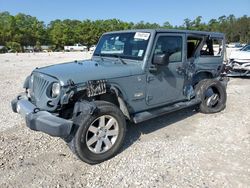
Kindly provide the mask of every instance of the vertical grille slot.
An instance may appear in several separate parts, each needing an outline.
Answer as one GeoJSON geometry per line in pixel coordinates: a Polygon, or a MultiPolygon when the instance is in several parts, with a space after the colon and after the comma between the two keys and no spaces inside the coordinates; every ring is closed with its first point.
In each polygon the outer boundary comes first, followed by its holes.
{"type": "Polygon", "coordinates": [[[35,99],[38,100],[39,100],[44,92],[48,86],[49,85],[49,81],[46,80],[37,75],[34,75],[33,86],[33,90],[35,99]]]}

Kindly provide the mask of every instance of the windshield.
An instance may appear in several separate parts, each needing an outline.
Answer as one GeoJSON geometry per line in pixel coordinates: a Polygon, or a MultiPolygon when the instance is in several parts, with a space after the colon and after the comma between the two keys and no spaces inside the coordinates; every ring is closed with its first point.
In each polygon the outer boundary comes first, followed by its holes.
{"type": "Polygon", "coordinates": [[[109,34],[103,35],[98,44],[94,53],[95,56],[100,56],[117,57],[135,60],[142,60],[144,57],[147,47],[150,36],[150,33],[144,32],[132,32],[128,33],[119,33],[109,34]]]}
{"type": "Polygon", "coordinates": [[[240,50],[242,51],[248,51],[249,53],[250,49],[250,45],[247,45],[240,50]]]}

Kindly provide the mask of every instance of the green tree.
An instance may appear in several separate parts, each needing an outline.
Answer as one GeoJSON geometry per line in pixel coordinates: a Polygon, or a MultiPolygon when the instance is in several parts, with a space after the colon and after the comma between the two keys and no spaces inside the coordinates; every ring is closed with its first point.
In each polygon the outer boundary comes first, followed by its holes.
{"type": "Polygon", "coordinates": [[[218,31],[219,29],[219,22],[215,19],[211,19],[208,23],[208,31],[218,31]]]}
{"type": "Polygon", "coordinates": [[[164,23],[162,27],[166,29],[173,29],[174,27],[170,24],[171,23],[167,21],[165,22],[164,23]]]}
{"type": "Polygon", "coordinates": [[[63,21],[59,20],[56,20],[49,23],[48,29],[50,40],[52,44],[53,48],[53,50],[62,50],[64,46],[64,45],[68,45],[70,43],[69,37],[70,39],[69,33],[69,29],[65,23],[63,21]]]}
{"type": "Polygon", "coordinates": [[[14,29],[15,21],[14,17],[7,12],[4,12],[0,13],[0,45],[6,45],[6,42],[9,42],[12,38],[13,40],[14,33],[15,33],[14,29]]]}
{"type": "Polygon", "coordinates": [[[161,25],[156,23],[152,23],[141,21],[137,23],[129,22],[125,22],[117,19],[99,20],[92,21],[90,20],[82,20],[84,21],[66,19],[64,20],[55,20],[46,25],[35,17],[20,13],[14,16],[7,12],[0,12],[0,45],[8,46],[10,48],[14,48],[17,52],[25,46],[34,46],[38,49],[40,49],[42,45],[52,45],[54,50],[62,50],[65,45],[73,45],[77,43],[80,43],[89,47],[94,44],[96,44],[103,33],[116,30],[137,29],[146,29],[165,28],[169,29],[173,28],[177,29],[200,30],[207,31],[222,32],[226,34],[228,42],[239,42],[245,43],[250,42],[250,17],[246,16],[237,18],[233,15],[226,16],[224,15],[216,19],[212,19],[207,23],[202,22],[202,17],[198,16],[193,20],[186,18],[181,26],[173,26],[167,21],[161,25]]]}
{"type": "Polygon", "coordinates": [[[7,48],[11,49],[12,50],[14,51],[12,52],[21,52],[22,51],[22,47],[21,47],[20,43],[14,42],[7,42],[6,44],[7,48]]]}
{"type": "Polygon", "coordinates": [[[140,22],[134,25],[133,28],[134,29],[154,29],[162,27],[158,24],[156,23],[151,23],[147,22],[145,23],[144,21],[140,21],[140,22]]]}
{"type": "Polygon", "coordinates": [[[29,15],[21,14],[22,13],[15,15],[15,24],[13,29],[15,29],[14,40],[14,41],[19,43],[23,46],[35,46],[36,42],[42,39],[43,37],[41,36],[44,31],[44,26],[43,22],[39,22],[36,18],[29,15]]]}
{"type": "Polygon", "coordinates": [[[192,30],[193,28],[193,24],[191,20],[187,18],[185,19],[184,20],[184,25],[183,23],[184,28],[188,30],[192,30]]]}

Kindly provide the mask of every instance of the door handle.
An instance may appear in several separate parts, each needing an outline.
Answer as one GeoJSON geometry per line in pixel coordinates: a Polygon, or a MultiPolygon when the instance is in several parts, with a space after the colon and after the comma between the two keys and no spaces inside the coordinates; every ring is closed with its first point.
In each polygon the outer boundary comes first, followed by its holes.
{"type": "Polygon", "coordinates": [[[157,67],[155,65],[151,65],[149,68],[149,72],[152,73],[158,72],[157,71],[157,67]]]}

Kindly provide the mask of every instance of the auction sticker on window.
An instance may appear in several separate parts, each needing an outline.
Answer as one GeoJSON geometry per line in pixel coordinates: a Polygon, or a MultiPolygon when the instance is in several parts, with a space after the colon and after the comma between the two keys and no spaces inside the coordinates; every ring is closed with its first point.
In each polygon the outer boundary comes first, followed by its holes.
{"type": "Polygon", "coordinates": [[[138,55],[140,57],[142,57],[144,50],[139,50],[138,55]]]}
{"type": "Polygon", "coordinates": [[[136,32],[134,38],[134,39],[138,39],[147,40],[149,39],[150,33],[140,32],[136,32]]]}

